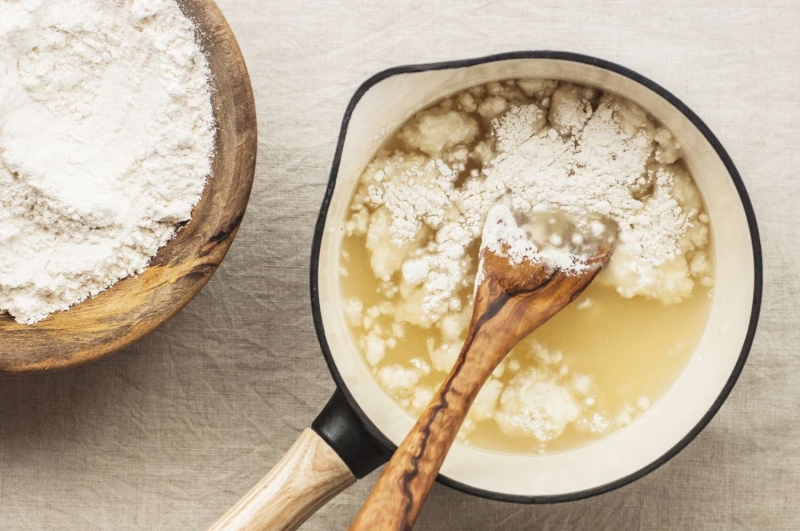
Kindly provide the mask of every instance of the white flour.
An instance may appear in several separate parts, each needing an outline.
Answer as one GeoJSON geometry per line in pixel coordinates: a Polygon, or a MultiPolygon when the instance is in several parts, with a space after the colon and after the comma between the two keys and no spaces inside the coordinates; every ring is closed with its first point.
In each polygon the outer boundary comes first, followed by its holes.
{"type": "MultiPolygon", "coordinates": [[[[499,256],[506,256],[511,264],[518,265],[526,260],[532,262],[542,261],[539,250],[534,243],[518,225],[510,209],[504,205],[497,205],[488,212],[482,235],[481,246],[481,251],[488,250],[499,256]]],[[[571,261],[562,265],[568,266],[572,265],[571,261]]]]}
{"type": "Polygon", "coordinates": [[[159,249],[174,235],[179,223],[188,220],[209,176],[214,137],[208,66],[194,38],[194,28],[173,0],[0,0],[0,311],[12,314],[19,322],[32,323],[94,295],[123,278],[141,272],[159,249]]]}
{"type": "MultiPolygon", "coordinates": [[[[514,268],[525,261],[533,263],[542,263],[554,269],[559,269],[569,274],[583,271],[589,267],[586,260],[589,255],[575,246],[579,242],[566,240],[556,231],[542,231],[547,238],[535,237],[526,226],[537,224],[532,220],[528,220],[521,226],[508,206],[502,204],[492,207],[488,212],[482,233],[479,264],[475,282],[475,291],[484,278],[484,251],[491,251],[494,255],[505,258],[514,268]]],[[[579,237],[582,244],[583,238],[578,231],[572,235],[579,237]]]]}
{"type": "MultiPolygon", "coordinates": [[[[505,201],[513,213],[525,216],[556,212],[569,216],[583,233],[591,233],[598,219],[608,219],[619,227],[617,248],[600,278],[612,283],[623,296],[642,295],[676,303],[692,292],[694,276],[709,285],[709,265],[702,248],[707,243],[707,226],[698,216],[703,206],[698,193],[683,167],[672,164],[679,156],[679,146],[668,131],[654,124],[638,106],[612,95],[600,96],[596,91],[564,83],[537,102],[498,106],[499,95],[489,96],[470,113],[472,96],[466,91],[444,105],[418,114],[398,135],[408,149],[379,158],[364,172],[362,189],[355,199],[356,221],[374,211],[369,220],[359,222],[367,233],[367,243],[375,276],[387,283],[399,269],[407,286],[422,286],[423,309],[431,324],[450,311],[461,309],[459,290],[471,285],[470,247],[479,240],[490,208],[505,201]],[[479,122],[484,122],[485,140],[479,140],[479,122]]],[[[558,252],[548,259],[566,263],[570,258],[558,252]]],[[[500,88],[508,99],[518,98],[508,86],[500,88]]]]}
{"type": "MultiPolygon", "coordinates": [[[[653,151],[653,143],[646,131],[634,125],[628,133],[621,127],[620,120],[625,120],[622,110],[625,103],[612,98],[604,98],[593,115],[571,105],[563,105],[555,115],[568,123],[577,136],[564,139],[551,128],[546,135],[527,134],[524,112],[505,116],[496,123],[496,133],[500,141],[514,137],[522,141],[517,144],[507,141],[513,148],[501,152],[487,172],[488,177],[501,181],[511,193],[514,208],[525,212],[552,207],[581,218],[589,213],[610,217],[619,224],[624,241],[635,241],[641,262],[657,266],[674,257],[681,237],[687,229],[688,217],[670,193],[673,175],[656,169],[650,176],[646,170],[649,158],[653,151]],[[647,177],[654,177],[653,192],[645,202],[636,198],[631,189],[643,184],[647,177]]],[[[490,201],[494,194],[484,192],[490,201]]]]}

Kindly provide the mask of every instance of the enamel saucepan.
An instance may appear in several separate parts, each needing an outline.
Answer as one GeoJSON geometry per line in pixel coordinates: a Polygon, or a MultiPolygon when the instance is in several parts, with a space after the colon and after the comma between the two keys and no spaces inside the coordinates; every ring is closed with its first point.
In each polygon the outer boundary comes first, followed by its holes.
{"type": "Polygon", "coordinates": [[[339,255],[349,203],[360,175],[382,141],[412,114],[445,96],[477,84],[511,78],[545,78],[566,80],[614,92],[637,103],[673,132],[684,149],[684,158],[704,198],[711,224],[716,281],[708,324],[693,357],[674,385],[646,414],[626,428],[583,448],[549,455],[511,455],[454,445],[440,472],[439,482],[467,493],[493,499],[525,503],[545,503],[575,500],[607,492],[644,476],[672,458],[698,434],[721,407],[743,368],[755,331],[760,305],[762,274],[760,245],[754,212],[743,183],[731,159],[711,131],[687,106],[659,85],[623,67],[591,57],[561,52],[520,52],[468,60],[393,68],[375,75],[357,90],[345,114],[328,187],[318,219],[311,260],[311,294],[315,322],[322,350],[338,388],[328,405],[272,472],[211,528],[216,531],[293,529],[336,494],[383,463],[412,426],[413,420],[378,387],[357,351],[343,316],[339,282],[339,255]]]}

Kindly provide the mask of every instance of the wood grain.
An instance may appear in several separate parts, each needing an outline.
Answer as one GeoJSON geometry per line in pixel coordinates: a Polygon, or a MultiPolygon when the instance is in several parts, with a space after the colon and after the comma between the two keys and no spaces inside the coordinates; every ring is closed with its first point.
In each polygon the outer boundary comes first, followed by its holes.
{"type": "Polygon", "coordinates": [[[514,346],[576,298],[590,283],[607,259],[610,249],[603,249],[593,261],[593,267],[582,273],[567,275],[563,271],[550,269],[539,263],[510,267],[507,258],[501,258],[488,251],[484,251],[483,280],[477,288],[472,318],[465,343],[454,366],[426,409],[395,453],[351,526],[350,531],[406,531],[412,528],[434,481],[471,405],[486,380],[514,346]]]}
{"type": "Polygon", "coordinates": [[[0,315],[0,371],[19,372],[62,368],[94,360],[131,344],[162,325],[180,311],[202,288],[219,266],[234,238],[246,208],[254,176],[257,146],[257,131],[255,105],[248,72],[234,35],[216,4],[210,0],[179,0],[182,10],[196,24],[200,42],[207,56],[212,74],[212,102],[218,127],[212,175],[193,214],[193,218],[157,255],[150,266],[140,276],[124,279],[108,290],[63,312],[55,314],[34,325],[20,325],[7,315],[0,315]]]}
{"type": "Polygon", "coordinates": [[[271,472],[212,526],[208,531],[290,531],[295,529],[329,500],[356,481],[355,477],[338,455],[312,429],[305,429],[292,447],[271,472]]]}

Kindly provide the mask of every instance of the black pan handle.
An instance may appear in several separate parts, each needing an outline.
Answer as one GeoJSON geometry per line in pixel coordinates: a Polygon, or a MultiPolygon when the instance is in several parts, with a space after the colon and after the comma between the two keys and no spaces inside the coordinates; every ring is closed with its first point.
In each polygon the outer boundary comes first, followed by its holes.
{"type": "Polygon", "coordinates": [[[333,395],[321,412],[313,422],[311,428],[337,453],[350,469],[357,479],[361,479],[389,460],[392,453],[369,433],[361,420],[353,410],[341,390],[337,388],[333,395]]]}

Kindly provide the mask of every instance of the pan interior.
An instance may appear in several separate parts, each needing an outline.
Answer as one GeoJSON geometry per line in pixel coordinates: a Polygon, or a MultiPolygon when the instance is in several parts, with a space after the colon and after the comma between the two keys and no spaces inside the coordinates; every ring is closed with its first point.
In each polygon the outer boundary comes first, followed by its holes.
{"type": "Polygon", "coordinates": [[[453,68],[399,72],[368,87],[352,110],[320,247],[318,278],[320,315],[336,371],[365,415],[391,441],[398,445],[414,421],[379,388],[356,350],[342,313],[338,269],[343,227],[351,197],[363,170],[382,141],[415,112],[446,95],[477,84],[510,78],[533,77],[566,80],[616,93],[639,104],[672,131],[684,148],[684,158],[705,201],[711,221],[716,281],[712,306],[705,331],[689,364],[672,388],[641,418],[629,426],[593,444],[563,453],[541,455],[505,454],[455,445],[441,469],[444,477],[467,486],[508,496],[541,497],[561,497],[598,488],[630,476],[658,461],[691,432],[715,404],[735,370],[749,330],[755,286],[753,244],[745,209],[730,173],[709,140],[687,116],[660,94],[631,78],[601,66],[567,59],[543,58],[512,58],[453,68]]]}

